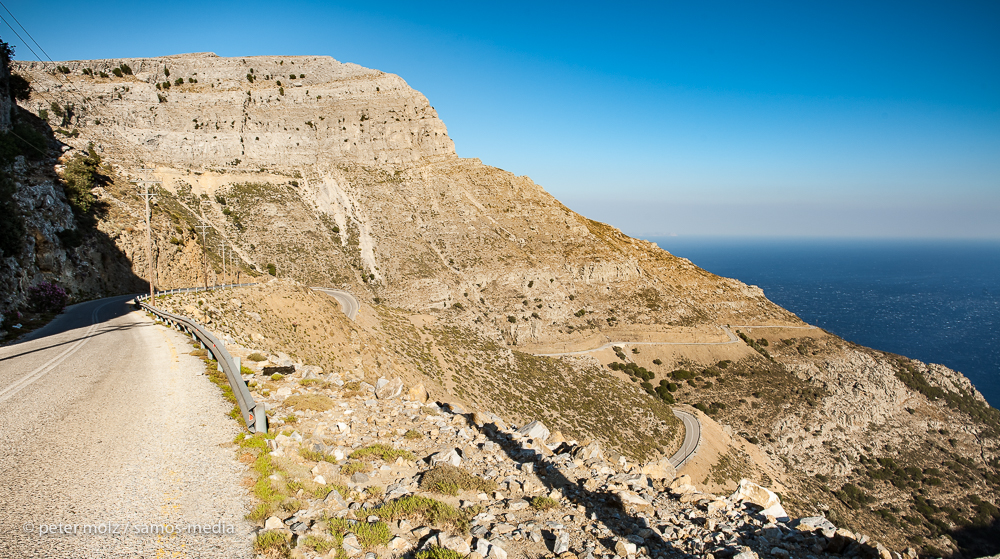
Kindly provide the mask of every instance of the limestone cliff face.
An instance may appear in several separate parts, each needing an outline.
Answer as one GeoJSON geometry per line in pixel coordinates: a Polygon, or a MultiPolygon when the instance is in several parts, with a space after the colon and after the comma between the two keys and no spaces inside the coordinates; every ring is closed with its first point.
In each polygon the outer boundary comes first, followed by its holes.
{"type": "MultiPolygon", "coordinates": [[[[36,89],[56,95],[77,107],[81,125],[100,118],[102,128],[94,130],[95,136],[120,148],[127,147],[147,163],[179,168],[235,167],[239,169],[325,167],[348,161],[366,165],[409,164],[428,156],[454,156],[454,147],[444,125],[426,99],[397,76],[324,57],[266,57],[224,58],[208,53],[157,58],[62,62],[72,72],[68,76],[51,72],[54,65],[43,63],[22,63],[19,70],[31,76],[36,89]],[[133,73],[119,78],[111,73],[125,63],[133,73]],[[85,68],[95,71],[97,78],[80,80],[77,75],[85,68]],[[99,77],[101,72],[110,75],[106,80],[99,77]]],[[[39,96],[31,101],[43,109],[46,102],[39,96]]]]}
{"type": "Polygon", "coordinates": [[[108,296],[113,294],[142,291],[144,283],[131,272],[130,252],[123,253],[115,249],[136,245],[135,235],[126,233],[111,239],[101,230],[85,242],[75,244],[68,235],[78,230],[74,215],[50,161],[38,163],[25,161],[24,157],[17,157],[10,171],[16,190],[14,200],[24,219],[26,233],[24,245],[19,253],[0,260],[0,285],[5,286],[0,292],[0,314],[23,305],[27,288],[43,281],[52,281],[66,288],[74,300],[108,296]]]}
{"type": "Polygon", "coordinates": [[[769,302],[758,289],[708,273],[651,245],[570,211],[529,179],[456,156],[448,131],[426,99],[396,76],[323,57],[271,57],[221,58],[209,53],[156,58],[65,62],[71,73],[58,73],[52,63],[22,63],[18,69],[32,81],[36,94],[23,106],[37,114],[55,100],[72,109],[74,130],[62,141],[81,149],[91,142],[125,177],[140,178],[139,168],[152,167],[186,229],[203,215],[217,236],[235,248],[240,265],[259,271],[274,263],[279,274],[313,282],[343,284],[411,310],[455,308],[471,311],[465,319],[501,333],[513,344],[571,340],[625,321],[663,328],[761,320],[797,323],[797,318],[769,302]]]}

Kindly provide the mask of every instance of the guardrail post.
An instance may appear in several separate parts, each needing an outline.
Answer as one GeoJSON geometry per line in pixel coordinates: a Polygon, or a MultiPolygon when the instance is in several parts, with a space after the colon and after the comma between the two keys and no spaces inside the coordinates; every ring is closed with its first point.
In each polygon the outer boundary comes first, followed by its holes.
{"type": "Polygon", "coordinates": [[[258,433],[267,433],[268,429],[268,423],[266,413],[265,403],[261,402],[256,404],[253,411],[254,419],[254,431],[258,433]]]}

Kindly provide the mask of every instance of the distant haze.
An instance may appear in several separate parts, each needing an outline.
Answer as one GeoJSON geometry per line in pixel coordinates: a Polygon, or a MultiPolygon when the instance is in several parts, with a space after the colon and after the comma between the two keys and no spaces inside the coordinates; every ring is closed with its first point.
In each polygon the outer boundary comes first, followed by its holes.
{"type": "MultiPolygon", "coordinates": [[[[459,154],[530,177],[576,210],[636,234],[684,234],[936,237],[1000,237],[1000,32],[1000,2],[899,3],[839,2],[834,4],[746,2],[682,3],[420,3],[388,1],[364,5],[345,2],[172,2],[167,10],[160,4],[11,1],[6,6],[55,60],[150,56],[209,50],[223,56],[317,54],[398,74],[429,98],[446,124],[459,154]],[[52,25],[53,17],[74,25],[52,25]]],[[[39,58],[5,27],[0,35],[14,46],[18,60],[39,58]]]]}

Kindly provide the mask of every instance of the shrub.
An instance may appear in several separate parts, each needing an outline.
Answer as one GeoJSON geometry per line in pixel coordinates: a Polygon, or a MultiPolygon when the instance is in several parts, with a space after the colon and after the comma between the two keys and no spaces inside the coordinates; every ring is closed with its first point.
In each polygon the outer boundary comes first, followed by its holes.
{"type": "Polygon", "coordinates": [[[305,78],[305,74],[299,74],[299,78],[301,79],[305,78]]]}
{"type": "Polygon", "coordinates": [[[288,551],[288,547],[285,535],[278,531],[271,531],[260,532],[255,538],[253,547],[255,552],[259,554],[272,554],[280,556],[285,556],[288,551]]]}
{"type": "Polygon", "coordinates": [[[417,552],[414,556],[415,559],[462,559],[465,557],[462,554],[453,550],[437,546],[432,546],[424,550],[417,552]]]}
{"type": "Polygon", "coordinates": [[[109,78],[109,75],[106,73],[102,71],[98,73],[101,78],[109,78]]]}
{"type": "Polygon", "coordinates": [[[349,477],[355,473],[364,472],[368,471],[371,467],[369,465],[363,462],[357,461],[352,461],[345,464],[341,469],[341,475],[349,477]]]}
{"type": "Polygon", "coordinates": [[[101,158],[94,150],[92,143],[88,149],[88,155],[77,154],[66,165],[62,178],[65,192],[70,205],[76,215],[84,215],[90,211],[97,199],[90,191],[102,177],[98,174],[98,169],[101,163],[101,158]]]}
{"type": "Polygon", "coordinates": [[[414,440],[423,438],[423,434],[415,430],[411,429],[404,434],[404,438],[408,440],[414,440]]]}
{"type": "Polygon", "coordinates": [[[558,500],[545,496],[536,496],[528,503],[534,508],[538,510],[547,510],[555,508],[559,506],[558,500]]]}
{"type": "Polygon", "coordinates": [[[279,94],[282,96],[284,96],[284,89],[283,87],[279,87],[279,94]]]}
{"type": "Polygon", "coordinates": [[[112,72],[115,76],[119,78],[123,77],[123,73],[121,69],[119,68],[115,68],[111,70],[113,71],[112,72]]]}
{"type": "Polygon", "coordinates": [[[411,451],[398,449],[379,443],[371,445],[355,450],[348,457],[352,459],[363,460],[372,460],[378,458],[385,462],[391,462],[400,457],[413,462],[416,458],[411,451]]]}
{"type": "Polygon", "coordinates": [[[466,514],[458,509],[443,502],[426,497],[414,495],[408,495],[368,511],[367,514],[376,516],[384,520],[394,521],[402,518],[422,520],[435,525],[450,524],[463,531],[468,527],[468,518],[466,514]]]}
{"type": "Polygon", "coordinates": [[[133,72],[129,65],[123,62],[120,66],[121,72],[126,75],[131,75],[134,73],[133,72]]]}
{"type": "Polygon", "coordinates": [[[165,77],[169,77],[170,73],[169,68],[165,66],[164,69],[164,73],[165,77]]]}
{"type": "Polygon", "coordinates": [[[184,83],[184,79],[182,78],[178,78],[174,81],[174,85],[178,85],[179,86],[183,84],[184,83]]]}
{"type": "Polygon", "coordinates": [[[296,75],[295,74],[291,74],[290,73],[289,78],[293,80],[296,79],[296,75]]]}
{"type": "Polygon", "coordinates": [[[287,397],[283,404],[286,407],[290,407],[298,411],[304,410],[323,411],[327,411],[333,407],[334,401],[329,397],[319,394],[298,394],[287,397]]]}
{"type": "Polygon", "coordinates": [[[579,317],[581,317],[585,315],[587,311],[585,309],[581,309],[574,313],[574,316],[579,317]]]}
{"type": "Polygon", "coordinates": [[[654,359],[652,362],[653,364],[658,365],[662,365],[662,361],[659,359],[654,359]]]}
{"type": "Polygon", "coordinates": [[[424,473],[419,486],[426,491],[430,491],[457,496],[460,490],[476,491],[486,493],[495,491],[497,487],[495,482],[477,477],[462,468],[446,464],[441,464],[424,473]]]}
{"type": "Polygon", "coordinates": [[[247,359],[256,362],[262,362],[268,360],[265,356],[258,352],[254,352],[247,356],[247,359]]]}
{"type": "Polygon", "coordinates": [[[512,316],[507,316],[507,321],[512,324],[517,322],[516,317],[512,316]]]}
{"type": "Polygon", "coordinates": [[[271,263],[270,263],[266,265],[266,269],[269,275],[274,276],[276,276],[276,268],[275,264],[271,263]]]}
{"type": "Polygon", "coordinates": [[[65,290],[56,284],[49,282],[42,282],[34,286],[29,287],[27,291],[29,305],[39,312],[60,312],[64,309],[68,299],[68,296],[65,290]]]}
{"type": "Polygon", "coordinates": [[[252,73],[248,73],[247,75],[246,73],[246,79],[249,81],[247,82],[253,83],[255,78],[252,73]]]}

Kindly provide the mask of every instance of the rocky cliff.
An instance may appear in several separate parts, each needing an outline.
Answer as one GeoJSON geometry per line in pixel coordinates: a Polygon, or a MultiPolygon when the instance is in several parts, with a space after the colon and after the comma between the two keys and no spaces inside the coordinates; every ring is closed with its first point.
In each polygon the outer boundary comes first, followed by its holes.
{"type": "MultiPolygon", "coordinates": [[[[22,198],[58,201],[67,163],[93,145],[105,178],[90,191],[103,205],[91,238],[81,248],[126,259],[134,277],[146,276],[141,202],[129,181],[155,178],[153,282],[162,287],[186,286],[236,275],[345,287],[362,299],[361,330],[335,329],[320,318],[298,330],[311,307],[289,295],[260,303],[256,318],[221,299],[207,313],[193,301],[185,302],[236,343],[263,351],[305,355],[329,371],[350,371],[371,382],[388,373],[426,384],[433,394],[522,423],[537,418],[579,437],[592,437],[632,460],[645,461],[670,451],[679,439],[663,401],[688,403],[721,424],[722,434],[687,469],[702,490],[732,491],[743,476],[787,486],[786,506],[800,514],[825,515],[852,529],[875,526],[894,549],[972,550],[981,528],[995,526],[999,416],[963,376],[953,371],[855,346],[808,325],[768,300],[758,288],[702,271],[688,261],[572,212],[530,180],[456,155],[446,129],[426,99],[396,76],[323,57],[221,58],[209,53],[156,58],[17,64],[34,89],[22,106],[67,149],[61,160],[37,163],[38,177],[22,181],[22,198]],[[629,408],[621,417],[607,410],[629,408]]],[[[23,203],[23,210],[56,230],[69,228],[65,211],[39,212],[42,203],[23,203]]],[[[44,269],[38,263],[29,276],[88,286],[79,270],[44,269]]]]}

